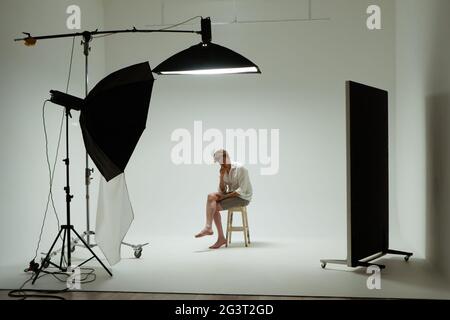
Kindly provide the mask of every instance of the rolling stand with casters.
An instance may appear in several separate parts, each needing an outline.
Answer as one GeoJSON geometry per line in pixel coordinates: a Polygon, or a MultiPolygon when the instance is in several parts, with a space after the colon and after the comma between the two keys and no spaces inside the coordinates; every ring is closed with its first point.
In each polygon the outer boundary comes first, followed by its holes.
{"type": "Polygon", "coordinates": [[[365,267],[367,268],[371,266],[376,266],[380,268],[381,270],[386,268],[386,266],[381,264],[372,263],[369,261],[372,261],[381,257],[387,254],[402,255],[404,255],[404,259],[407,263],[413,254],[413,253],[389,249],[385,252],[383,252],[370,258],[366,261],[362,261],[360,260],[353,263],[351,261],[345,260],[336,260],[324,259],[320,260],[322,269],[326,268],[327,264],[331,264],[344,265],[354,268],[359,267],[365,267]]]}
{"type": "Polygon", "coordinates": [[[130,247],[134,250],[134,255],[138,260],[141,257],[142,253],[143,247],[148,245],[149,243],[142,244],[136,245],[129,244],[125,242],[122,242],[123,245],[130,247]]]}
{"type": "MultiPolygon", "coordinates": [[[[143,247],[149,245],[149,243],[139,244],[135,245],[126,243],[127,242],[122,242],[122,246],[123,245],[133,248],[135,258],[139,259],[142,255],[143,247]]],[[[76,247],[86,248],[84,244],[80,244],[78,239],[74,239],[73,241],[72,252],[74,252],[76,247]]],[[[97,246],[96,244],[91,244],[89,245],[92,249],[93,248],[97,246]]],[[[86,237],[86,233],[85,231],[82,237],[83,239],[86,237]]],[[[90,234],[95,236],[95,232],[91,231],[90,234]]]]}

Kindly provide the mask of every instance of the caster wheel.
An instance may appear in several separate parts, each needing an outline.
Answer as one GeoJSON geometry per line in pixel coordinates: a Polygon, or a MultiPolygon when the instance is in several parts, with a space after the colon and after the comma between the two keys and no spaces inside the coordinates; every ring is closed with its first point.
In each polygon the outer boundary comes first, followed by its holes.
{"type": "Polygon", "coordinates": [[[321,267],[324,269],[326,267],[326,263],[321,263],[321,267]]]}
{"type": "Polygon", "coordinates": [[[134,255],[138,260],[141,256],[142,254],[142,248],[135,250],[134,255]]]}
{"type": "Polygon", "coordinates": [[[404,259],[407,263],[408,262],[410,258],[410,256],[405,256],[404,259]]]}

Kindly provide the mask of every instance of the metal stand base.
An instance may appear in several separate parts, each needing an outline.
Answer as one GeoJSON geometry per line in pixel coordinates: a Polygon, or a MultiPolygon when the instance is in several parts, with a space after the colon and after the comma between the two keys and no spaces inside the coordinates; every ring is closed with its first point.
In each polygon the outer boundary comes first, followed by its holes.
{"type": "MultiPolygon", "coordinates": [[[[55,267],[64,272],[66,272],[71,265],[70,262],[70,257],[67,266],[64,266],[65,244],[67,232],[73,232],[78,238],[88,249],[92,255],[92,257],[86,260],[80,264],[75,267],[80,267],[91,260],[95,258],[107,272],[111,276],[113,276],[111,272],[87,244],[84,240],[78,233],[72,225],[62,225],[57,235],[44,260],[39,269],[36,273],[33,279],[32,284],[34,284],[38,278],[43,269],[51,265],[55,267]],[[61,249],[60,265],[51,262],[52,251],[58,240],[62,232],[64,232],[63,239],[63,243],[61,249]]],[[[69,257],[71,253],[67,253],[69,257]]]]}
{"type": "MultiPolygon", "coordinates": [[[[149,245],[149,243],[139,244],[135,245],[126,243],[127,242],[122,242],[122,246],[123,245],[130,247],[134,250],[134,256],[139,259],[142,255],[143,247],[149,245]]],[[[73,242],[72,252],[76,251],[75,250],[75,247],[87,248],[88,247],[93,248],[97,246],[97,244],[93,244],[91,243],[87,245],[87,242],[85,241],[86,245],[84,244],[80,244],[78,239],[74,239],[73,242]]],[[[93,231],[88,231],[90,232],[85,231],[82,236],[83,239],[85,239],[89,233],[90,236],[95,236],[95,232],[93,231]]]]}
{"type": "MultiPolygon", "coordinates": [[[[85,242],[80,243],[80,239],[76,238],[72,238],[71,245],[71,253],[75,252],[76,247],[85,248],[85,249],[89,248],[93,248],[97,247],[97,244],[90,243],[88,244],[86,240],[88,233],[86,230],[81,237],[85,242]]],[[[134,250],[134,257],[138,259],[142,256],[143,248],[144,247],[150,244],[149,243],[139,244],[135,244],[137,245],[127,243],[122,241],[122,245],[128,246],[134,250]]],[[[51,258],[59,254],[62,250],[61,248],[57,250],[52,252],[48,256],[47,260],[47,254],[44,252],[41,253],[46,256],[46,258],[41,258],[41,264],[44,265],[44,269],[48,267],[50,263],[51,258]]],[[[90,236],[94,236],[96,232],[92,231],[88,231],[90,236]]]]}
{"type": "Polygon", "coordinates": [[[381,269],[385,269],[386,267],[385,265],[373,263],[370,262],[383,256],[387,254],[402,255],[404,255],[404,260],[407,262],[413,254],[413,253],[402,251],[388,249],[387,251],[379,255],[374,258],[367,261],[358,261],[355,266],[352,266],[348,265],[348,261],[346,260],[338,260],[322,259],[320,260],[322,268],[326,268],[327,264],[332,264],[345,265],[351,267],[365,267],[376,266],[380,268],[381,269]]]}

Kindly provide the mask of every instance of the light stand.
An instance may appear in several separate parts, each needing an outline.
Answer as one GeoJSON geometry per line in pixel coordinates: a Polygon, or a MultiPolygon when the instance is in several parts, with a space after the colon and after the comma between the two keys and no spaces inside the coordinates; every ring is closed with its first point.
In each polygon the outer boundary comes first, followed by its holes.
{"type": "Polygon", "coordinates": [[[100,263],[110,276],[112,276],[111,272],[98,257],[71,224],[70,217],[70,206],[73,195],[70,194],[70,169],[69,146],[69,117],[71,117],[70,108],[66,106],[65,111],[66,133],[66,158],[63,160],[66,167],[66,185],[64,188],[66,196],[66,217],[67,225],[61,225],[58,233],[44,260],[45,263],[42,263],[35,275],[31,284],[35,283],[46,264],[50,264],[62,271],[65,272],[71,267],[71,253],[72,249],[71,244],[71,232],[73,232],[79,240],[83,243],[93,256],[77,266],[78,268],[94,258],[100,263]],[[62,242],[63,240],[59,265],[52,262],[49,259],[56,244],[62,233],[63,235],[62,242]],[[67,259],[65,267],[64,263],[66,244],[67,240],[67,259]]]}
{"type": "MultiPolygon", "coordinates": [[[[90,199],[89,188],[92,178],[91,176],[94,171],[94,169],[89,168],[89,156],[86,151],[85,160],[85,177],[86,199],[86,230],[82,235],[86,237],[86,241],[89,247],[91,245],[90,240],[90,236],[96,234],[90,230],[90,199]]],[[[83,44],[83,53],[85,57],[85,97],[87,97],[89,89],[88,84],[89,86],[88,70],[89,72],[88,66],[89,67],[88,61],[89,53],[91,49],[90,46],[90,42],[92,41],[92,37],[90,33],[86,32],[83,35],[82,46],[83,44]]]]}

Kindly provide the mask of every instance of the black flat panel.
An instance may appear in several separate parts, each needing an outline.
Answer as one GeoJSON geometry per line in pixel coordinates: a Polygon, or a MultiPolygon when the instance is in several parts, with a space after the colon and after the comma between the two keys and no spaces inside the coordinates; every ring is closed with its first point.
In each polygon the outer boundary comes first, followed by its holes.
{"type": "Polygon", "coordinates": [[[349,259],[352,266],[356,266],[357,261],[388,250],[389,198],[389,174],[388,151],[389,147],[388,130],[388,92],[354,82],[347,82],[348,145],[349,149],[349,217],[349,259]]]}

